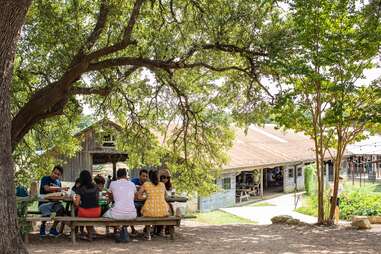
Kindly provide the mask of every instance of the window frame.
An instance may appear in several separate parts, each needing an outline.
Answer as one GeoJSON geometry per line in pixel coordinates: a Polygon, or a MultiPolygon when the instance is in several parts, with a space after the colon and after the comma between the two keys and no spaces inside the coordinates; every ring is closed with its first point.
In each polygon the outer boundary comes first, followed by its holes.
{"type": "Polygon", "coordinates": [[[289,168],[288,171],[288,178],[294,178],[294,169],[293,168],[289,168]]]}
{"type": "Polygon", "coordinates": [[[298,167],[297,170],[297,175],[298,177],[302,177],[303,175],[303,171],[302,167],[298,167]]]}
{"type": "Polygon", "coordinates": [[[223,178],[222,179],[222,183],[221,181],[222,187],[222,189],[226,191],[231,190],[232,188],[232,184],[231,177],[225,177],[223,178]],[[228,180],[228,182],[224,181],[227,180],[228,180]]]}

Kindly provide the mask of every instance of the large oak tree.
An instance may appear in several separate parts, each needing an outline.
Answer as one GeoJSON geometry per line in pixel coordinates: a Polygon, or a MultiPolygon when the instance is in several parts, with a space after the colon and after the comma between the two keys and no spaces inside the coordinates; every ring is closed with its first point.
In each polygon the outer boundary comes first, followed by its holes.
{"type": "MultiPolygon", "coordinates": [[[[179,174],[191,179],[202,179],[204,167],[209,169],[222,161],[221,149],[228,145],[227,121],[223,113],[232,112],[241,119],[253,119],[260,116],[257,111],[266,108],[266,99],[273,99],[261,81],[261,76],[271,70],[272,60],[281,58],[286,46],[282,37],[287,36],[279,25],[282,21],[276,1],[256,1],[150,0],[125,1],[121,0],[102,0],[94,1],[78,0],[62,1],[48,0],[20,1],[2,0],[1,4],[0,67],[1,79],[0,112],[1,120],[0,201],[2,205],[0,209],[0,238],[1,248],[7,253],[25,253],[17,233],[13,179],[14,173],[11,154],[35,126],[59,115],[74,113],[82,98],[99,110],[110,111],[137,134],[152,127],[152,124],[174,126],[168,139],[172,145],[173,159],[179,167],[179,174]],[[15,61],[16,45],[22,30],[15,61]]],[[[140,143],[139,135],[134,135],[135,142],[140,143]]]]}

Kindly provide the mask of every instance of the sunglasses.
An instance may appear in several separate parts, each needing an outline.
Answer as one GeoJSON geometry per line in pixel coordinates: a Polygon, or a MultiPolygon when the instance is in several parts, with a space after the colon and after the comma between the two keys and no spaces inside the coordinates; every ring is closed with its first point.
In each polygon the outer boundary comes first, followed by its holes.
{"type": "Polygon", "coordinates": [[[162,180],[166,179],[170,180],[171,177],[169,176],[160,176],[161,181],[162,180]]]}

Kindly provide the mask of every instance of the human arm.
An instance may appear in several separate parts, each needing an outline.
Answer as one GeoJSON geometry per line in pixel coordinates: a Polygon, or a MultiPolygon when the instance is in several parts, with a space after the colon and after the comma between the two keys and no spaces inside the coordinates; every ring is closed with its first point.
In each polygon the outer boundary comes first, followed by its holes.
{"type": "Polygon", "coordinates": [[[138,200],[145,200],[145,197],[143,195],[145,191],[145,185],[144,183],[141,187],[140,185],[139,192],[138,190],[136,194],[135,195],[135,196],[137,199],[138,200]]]}

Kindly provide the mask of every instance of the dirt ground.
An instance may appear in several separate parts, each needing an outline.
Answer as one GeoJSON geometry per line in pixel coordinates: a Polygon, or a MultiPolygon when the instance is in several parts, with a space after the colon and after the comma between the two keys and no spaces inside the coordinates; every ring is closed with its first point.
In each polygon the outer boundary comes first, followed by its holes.
{"type": "MultiPolygon", "coordinates": [[[[337,228],[307,227],[300,227],[285,225],[270,225],[266,226],[250,225],[233,225],[213,226],[200,224],[190,221],[183,221],[183,225],[176,231],[176,239],[173,241],[165,237],[155,237],[150,241],[145,241],[141,235],[131,239],[128,244],[115,244],[112,238],[106,238],[99,235],[95,241],[89,242],[79,240],[76,245],[72,245],[68,236],[55,239],[51,238],[40,240],[37,233],[31,235],[28,247],[30,253],[37,254],[45,253],[56,254],[70,254],[89,253],[93,254],[104,253],[201,253],[227,253],[281,253],[285,254],[300,253],[381,253],[381,226],[376,227],[369,231],[359,231],[344,227],[337,228]]],[[[97,228],[98,233],[102,232],[103,228],[97,228]]]]}

